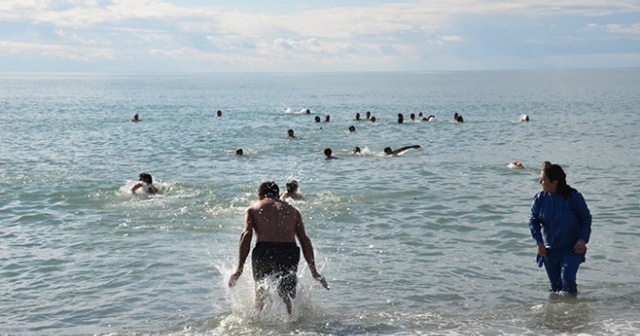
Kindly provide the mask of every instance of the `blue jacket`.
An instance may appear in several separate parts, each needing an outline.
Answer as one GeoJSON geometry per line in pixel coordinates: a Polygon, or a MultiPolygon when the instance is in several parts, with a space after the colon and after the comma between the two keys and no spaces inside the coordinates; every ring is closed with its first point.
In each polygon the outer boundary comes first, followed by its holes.
{"type": "Polygon", "coordinates": [[[592,219],[590,212],[582,195],[578,192],[573,190],[569,197],[564,197],[557,193],[552,193],[543,191],[538,193],[534,198],[529,221],[529,225],[532,236],[537,243],[543,242],[547,248],[558,251],[562,251],[572,249],[576,242],[581,239],[587,243],[590,239],[592,219]]]}

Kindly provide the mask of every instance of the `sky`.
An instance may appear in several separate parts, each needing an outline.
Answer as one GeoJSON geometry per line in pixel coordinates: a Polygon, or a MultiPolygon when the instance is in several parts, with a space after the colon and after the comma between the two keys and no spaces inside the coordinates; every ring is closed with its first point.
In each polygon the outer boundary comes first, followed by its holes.
{"type": "Polygon", "coordinates": [[[424,1],[344,0],[308,1],[218,0],[0,0],[0,72],[77,72],[144,73],[385,71],[436,71],[630,67],[640,67],[640,0],[432,0],[424,1]]]}

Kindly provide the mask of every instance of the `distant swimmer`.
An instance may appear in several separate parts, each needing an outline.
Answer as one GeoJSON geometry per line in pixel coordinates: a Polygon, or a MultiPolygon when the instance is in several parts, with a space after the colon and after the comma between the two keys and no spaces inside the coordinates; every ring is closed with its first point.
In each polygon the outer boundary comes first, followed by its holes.
{"type": "Polygon", "coordinates": [[[306,109],[305,112],[305,114],[310,114],[311,113],[310,109],[306,109]]]}
{"type": "Polygon", "coordinates": [[[297,137],[294,135],[294,130],[292,129],[288,129],[287,133],[287,137],[290,139],[295,138],[297,137]]]}
{"type": "Polygon", "coordinates": [[[370,120],[371,118],[371,113],[370,111],[366,111],[365,115],[367,120],[370,120]]]}
{"type": "Polygon", "coordinates": [[[360,120],[361,116],[359,112],[357,113],[356,113],[355,118],[354,120],[358,121],[362,120],[361,119],[360,120]]]}
{"type": "Polygon", "coordinates": [[[456,122],[458,119],[459,115],[456,111],[453,115],[453,118],[456,122]]]}
{"type": "Polygon", "coordinates": [[[331,115],[326,115],[325,118],[325,122],[330,122],[331,117],[329,116],[331,115]]]}
{"type": "Polygon", "coordinates": [[[349,125],[348,131],[351,133],[355,132],[356,130],[355,126],[351,125],[350,127],[349,125]]]}
{"type": "Polygon", "coordinates": [[[135,122],[136,122],[140,121],[138,113],[135,113],[133,116],[132,120],[130,121],[135,122]]]}
{"type": "Polygon", "coordinates": [[[332,150],[330,148],[326,148],[324,151],[324,154],[325,160],[336,159],[338,158],[332,155],[332,150]]]}
{"type": "Polygon", "coordinates": [[[321,121],[321,120],[320,116],[315,116],[315,118],[314,118],[316,123],[320,123],[321,121]]]}
{"type": "Polygon", "coordinates": [[[132,187],[131,191],[134,195],[138,189],[142,188],[143,191],[148,194],[154,194],[158,193],[158,190],[153,184],[152,176],[150,174],[146,173],[140,173],[139,176],[139,182],[138,182],[132,187]]]}
{"type": "Polygon", "coordinates": [[[414,113],[411,113],[410,116],[410,120],[412,121],[416,121],[416,117],[414,113]]]}
{"type": "Polygon", "coordinates": [[[298,191],[299,189],[299,185],[297,181],[295,180],[291,180],[291,181],[286,183],[286,192],[282,193],[281,192],[280,198],[283,200],[287,200],[285,199],[290,198],[294,200],[304,200],[304,196],[298,191]]]}
{"type": "Polygon", "coordinates": [[[243,150],[244,149],[240,148],[236,150],[235,154],[238,156],[243,156],[243,150]]]}
{"type": "Polygon", "coordinates": [[[372,122],[376,122],[376,117],[375,116],[371,116],[370,121],[372,122]]]}
{"type": "Polygon", "coordinates": [[[528,122],[529,120],[529,116],[526,114],[524,114],[520,116],[519,121],[522,122],[528,122]]]}
{"type": "Polygon", "coordinates": [[[361,154],[361,148],[356,146],[353,150],[352,153],[355,154],[361,154]]]}
{"type": "Polygon", "coordinates": [[[455,120],[459,123],[463,123],[464,121],[463,117],[461,116],[463,115],[458,115],[457,119],[455,120]]]}
{"type": "Polygon", "coordinates": [[[432,114],[431,114],[427,117],[421,119],[425,121],[430,121],[436,118],[437,117],[432,114]]]}
{"type": "Polygon", "coordinates": [[[404,119],[403,115],[402,113],[398,113],[398,118],[397,122],[399,123],[403,123],[404,119]]]}
{"type": "Polygon", "coordinates": [[[524,169],[524,168],[523,164],[519,161],[512,161],[512,162],[508,164],[508,168],[513,169],[524,169]]]}
{"type": "Polygon", "coordinates": [[[389,147],[384,148],[384,153],[387,155],[396,155],[401,153],[409,149],[418,149],[422,147],[419,145],[409,145],[411,146],[406,146],[393,150],[389,147]]]}
{"type": "Polygon", "coordinates": [[[228,282],[228,287],[234,287],[243,272],[245,262],[251,251],[251,258],[253,278],[255,282],[255,305],[258,310],[262,310],[268,297],[264,282],[270,278],[277,278],[277,292],[285,304],[288,313],[292,314],[292,299],[296,299],[297,273],[301,250],[312,277],[329,291],[329,286],[325,278],[317,271],[312,243],[306,233],[302,217],[299,211],[287,202],[279,200],[279,187],[273,182],[265,182],[258,187],[258,200],[248,207],[244,214],[244,222],[238,249],[239,253],[237,267],[228,282]],[[251,244],[255,233],[256,243],[252,251],[251,244]]]}
{"type": "Polygon", "coordinates": [[[222,111],[221,110],[217,110],[216,115],[218,116],[216,117],[221,117],[222,115],[222,111]]]}

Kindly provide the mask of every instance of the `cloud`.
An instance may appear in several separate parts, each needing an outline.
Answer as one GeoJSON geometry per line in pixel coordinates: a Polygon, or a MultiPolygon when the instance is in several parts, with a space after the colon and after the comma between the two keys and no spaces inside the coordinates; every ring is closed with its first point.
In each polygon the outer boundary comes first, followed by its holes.
{"type": "MultiPolygon", "coordinates": [[[[216,6],[187,6],[176,0],[2,0],[0,4],[0,42],[12,50],[11,55],[26,53],[52,59],[71,59],[86,63],[99,59],[114,61],[124,58],[145,62],[151,57],[187,63],[191,60],[201,61],[206,69],[224,69],[226,64],[246,64],[248,70],[273,66],[287,69],[297,62],[299,67],[315,63],[330,69],[333,63],[339,68],[349,64],[356,68],[364,67],[394,69],[399,64],[434,64],[429,59],[460,59],[474,57],[479,46],[485,45],[489,48],[502,45],[530,44],[541,45],[539,50],[550,49],[549,40],[569,40],[588,44],[592,37],[589,32],[616,34],[622,38],[635,39],[640,35],[639,24],[606,24],[595,18],[606,18],[613,23],[618,15],[640,14],[640,4],[635,0],[530,0],[507,2],[500,0],[432,0],[398,2],[365,6],[338,6],[321,8],[301,7],[296,3],[284,0],[266,11],[240,9],[216,6]],[[549,23],[545,29],[532,26],[536,21],[549,23]],[[576,22],[573,32],[567,22],[576,22]],[[490,33],[481,33],[490,26],[490,33]],[[501,42],[492,45],[492,40],[501,42]],[[557,27],[556,22],[565,24],[557,27]]],[[[8,55],[10,51],[0,50],[1,54],[8,55]]]]}

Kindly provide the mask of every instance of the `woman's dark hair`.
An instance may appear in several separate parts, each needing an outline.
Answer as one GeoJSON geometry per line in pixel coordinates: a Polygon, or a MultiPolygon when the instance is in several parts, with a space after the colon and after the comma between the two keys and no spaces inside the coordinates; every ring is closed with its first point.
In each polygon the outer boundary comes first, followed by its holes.
{"type": "Polygon", "coordinates": [[[288,193],[294,193],[297,191],[298,187],[298,183],[296,180],[292,180],[291,182],[286,183],[286,189],[288,193]]]}
{"type": "Polygon", "coordinates": [[[152,184],[152,176],[150,174],[146,173],[140,173],[139,176],[139,180],[140,180],[146,183],[151,184],[152,184]]]}
{"type": "Polygon", "coordinates": [[[564,197],[569,197],[570,195],[575,189],[568,185],[566,181],[566,174],[560,166],[556,164],[545,164],[543,170],[545,175],[549,181],[557,181],[558,183],[556,189],[557,193],[564,197]]]}
{"type": "Polygon", "coordinates": [[[276,183],[272,181],[268,181],[270,182],[265,182],[261,184],[258,188],[258,195],[261,195],[265,197],[272,198],[278,198],[278,195],[280,195],[280,189],[276,183]]]}

